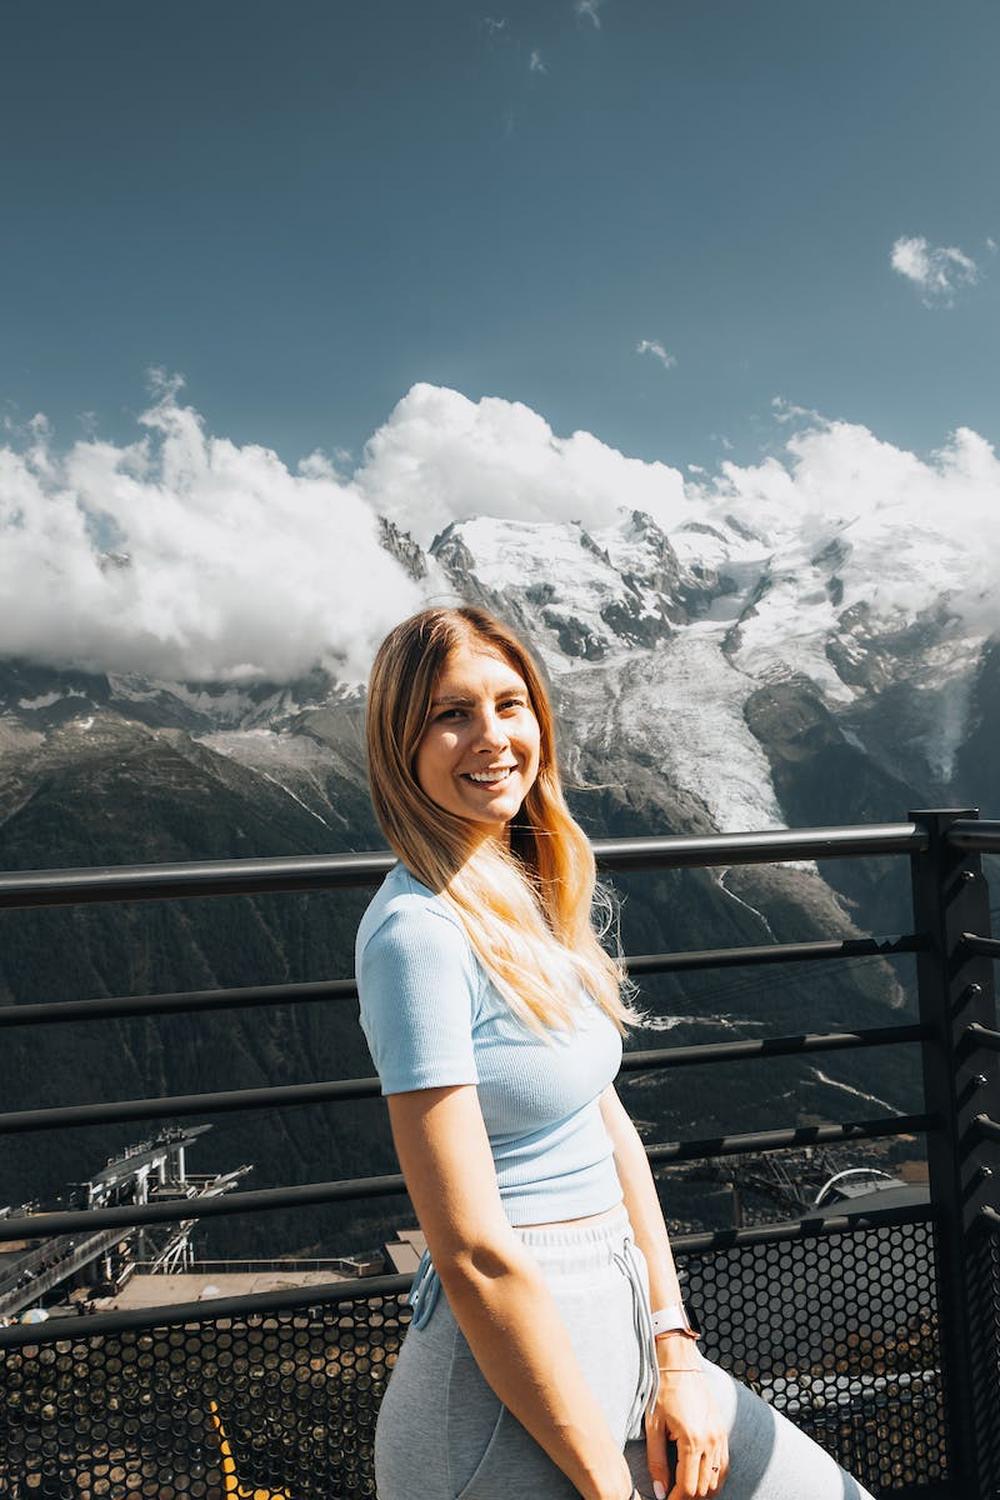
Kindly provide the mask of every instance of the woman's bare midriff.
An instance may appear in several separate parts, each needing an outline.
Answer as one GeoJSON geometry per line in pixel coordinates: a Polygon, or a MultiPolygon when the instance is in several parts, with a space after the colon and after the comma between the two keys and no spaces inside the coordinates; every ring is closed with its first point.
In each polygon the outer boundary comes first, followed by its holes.
{"type": "Polygon", "coordinates": [[[611,1218],[619,1213],[623,1199],[609,1209],[596,1214],[563,1221],[554,1221],[542,1224],[517,1225],[518,1228],[531,1229],[542,1229],[583,1225],[595,1225],[611,1218]]]}

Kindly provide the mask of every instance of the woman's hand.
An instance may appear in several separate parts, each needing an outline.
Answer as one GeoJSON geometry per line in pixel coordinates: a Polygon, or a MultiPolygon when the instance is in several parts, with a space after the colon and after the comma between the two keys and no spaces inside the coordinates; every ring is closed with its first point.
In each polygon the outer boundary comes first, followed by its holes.
{"type": "Polygon", "coordinates": [[[689,1360],[667,1369],[660,1365],[660,1384],[655,1404],[645,1421],[648,1467],[654,1483],[654,1493],[670,1500],[692,1500],[715,1496],[721,1490],[729,1469],[728,1434],[702,1369],[689,1360]],[[677,1444],[677,1462],[672,1489],[667,1452],[668,1439],[677,1444]]]}

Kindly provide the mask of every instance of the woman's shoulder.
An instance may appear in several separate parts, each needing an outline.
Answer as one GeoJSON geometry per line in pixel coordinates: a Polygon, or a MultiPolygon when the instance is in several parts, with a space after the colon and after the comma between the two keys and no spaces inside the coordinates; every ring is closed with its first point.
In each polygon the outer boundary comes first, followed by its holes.
{"type": "Polygon", "coordinates": [[[414,934],[426,931],[430,923],[432,932],[440,931],[438,924],[443,920],[466,941],[464,930],[458,917],[441,897],[417,878],[403,863],[398,861],[386,876],[363,914],[357,933],[356,952],[358,958],[377,933],[385,936],[390,932],[395,936],[411,930],[414,934]]]}

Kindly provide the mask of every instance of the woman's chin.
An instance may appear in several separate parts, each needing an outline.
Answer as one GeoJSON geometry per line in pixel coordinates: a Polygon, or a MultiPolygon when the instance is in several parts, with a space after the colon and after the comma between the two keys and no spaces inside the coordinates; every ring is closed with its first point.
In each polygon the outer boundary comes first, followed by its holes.
{"type": "Polygon", "coordinates": [[[463,816],[486,834],[502,835],[518,811],[520,804],[512,800],[508,803],[500,805],[491,805],[487,808],[472,809],[466,806],[463,810],[463,816]]]}

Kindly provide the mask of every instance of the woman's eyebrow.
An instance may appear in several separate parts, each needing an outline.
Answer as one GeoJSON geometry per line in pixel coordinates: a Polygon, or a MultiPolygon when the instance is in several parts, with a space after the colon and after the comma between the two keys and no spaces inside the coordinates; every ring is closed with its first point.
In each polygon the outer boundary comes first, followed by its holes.
{"type": "MultiPolygon", "coordinates": [[[[432,700],[432,707],[447,704],[456,704],[462,706],[469,706],[476,700],[460,695],[447,695],[432,700]]],[[[499,698],[515,695],[524,696],[526,691],[522,686],[507,686],[497,692],[495,696],[499,698]]]]}

